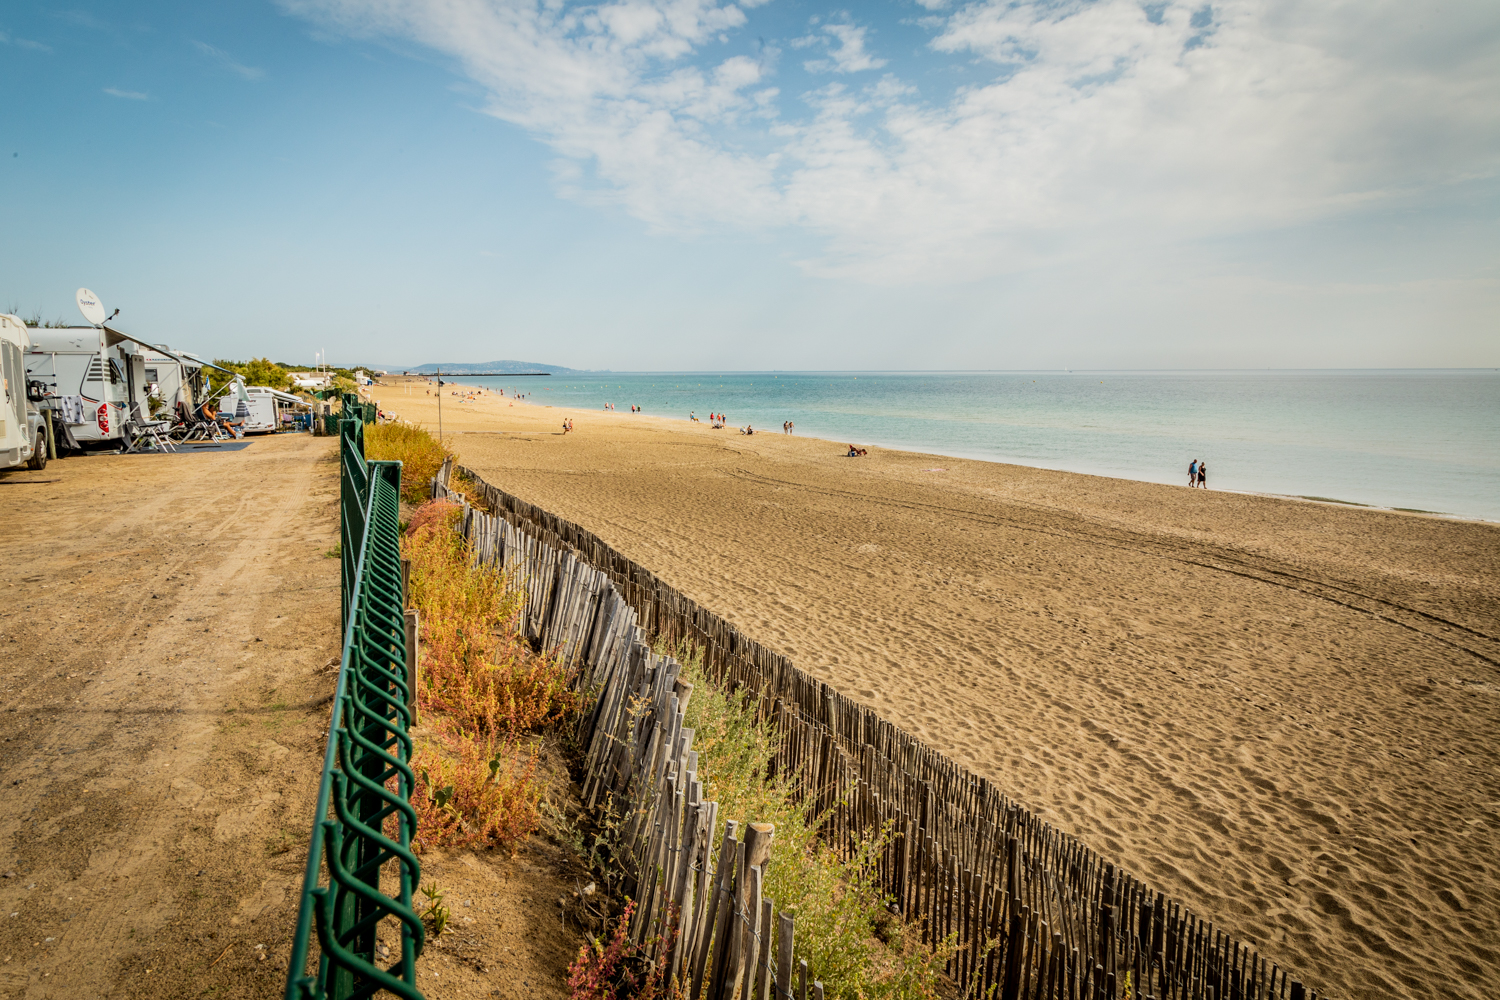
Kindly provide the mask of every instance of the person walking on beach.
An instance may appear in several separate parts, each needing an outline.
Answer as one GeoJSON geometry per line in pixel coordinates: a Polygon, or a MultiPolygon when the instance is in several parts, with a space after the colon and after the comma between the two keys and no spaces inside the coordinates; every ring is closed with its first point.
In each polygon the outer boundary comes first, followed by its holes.
{"type": "Polygon", "coordinates": [[[1206,490],[1206,462],[1200,461],[1198,465],[1197,478],[1197,486],[1206,490]]]}
{"type": "Polygon", "coordinates": [[[1192,487],[1196,486],[1197,480],[1198,460],[1194,459],[1190,464],[1189,469],[1189,486],[1192,487]]]}

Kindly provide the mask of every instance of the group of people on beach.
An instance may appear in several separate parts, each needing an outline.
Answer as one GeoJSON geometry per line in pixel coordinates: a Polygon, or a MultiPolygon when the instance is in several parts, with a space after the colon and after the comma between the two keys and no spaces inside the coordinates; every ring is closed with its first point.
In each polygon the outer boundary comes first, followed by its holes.
{"type": "Polygon", "coordinates": [[[793,434],[795,424],[791,421],[784,421],[783,426],[783,430],[784,434],[793,434]]]}
{"type": "Polygon", "coordinates": [[[1189,470],[1189,487],[1197,487],[1206,488],[1206,462],[1196,459],[1190,463],[1189,470]]]}
{"type": "Polygon", "coordinates": [[[573,430],[573,422],[570,418],[563,421],[563,433],[566,434],[573,430]]]}

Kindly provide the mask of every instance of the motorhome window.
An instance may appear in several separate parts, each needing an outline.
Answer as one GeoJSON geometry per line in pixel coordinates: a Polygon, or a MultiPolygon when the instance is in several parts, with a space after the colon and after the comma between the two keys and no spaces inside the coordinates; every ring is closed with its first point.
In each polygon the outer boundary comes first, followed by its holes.
{"type": "Polygon", "coordinates": [[[115,358],[109,359],[111,382],[113,384],[118,384],[124,380],[124,373],[119,363],[115,358]]]}
{"type": "Polygon", "coordinates": [[[144,368],[145,376],[145,380],[149,383],[155,383],[160,381],[158,373],[158,369],[154,368],[144,368]]]}

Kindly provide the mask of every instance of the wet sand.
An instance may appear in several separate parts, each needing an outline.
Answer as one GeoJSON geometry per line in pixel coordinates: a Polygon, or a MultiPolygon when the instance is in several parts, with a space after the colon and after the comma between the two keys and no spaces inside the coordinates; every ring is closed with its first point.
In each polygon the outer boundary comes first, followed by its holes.
{"type": "MultiPolygon", "coordinates": [[[[751,436],[642,415],[548,408],[539,384],[529,404],[488,396],[469,404],[444,396],[443,429],[465,462],[494,484],[585,526],[747,632],[983,775],[1043,816],[1278,960],[1333,997],[1490,997],[1500,974],[1500,648],[1500,526],[1265,497],[1229,494],[884,450],[850,460],[839,443],[762,433],[751,436]]],[[[435,429],[436,401],[421,385],[376,387],[385,408],[435,429]]]]}

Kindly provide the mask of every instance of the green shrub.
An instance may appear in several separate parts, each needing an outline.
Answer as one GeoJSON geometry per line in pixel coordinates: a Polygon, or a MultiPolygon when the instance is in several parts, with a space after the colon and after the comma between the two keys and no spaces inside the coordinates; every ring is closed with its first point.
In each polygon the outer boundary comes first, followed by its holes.
{"type": "Polygon", "coordinates": [[[824,983],[826,997],[835,1000],[928,1000],[936,995],[947,952],[923,947],[917,934],[889,917],[886,899],[874,877],[874,863],[882,845],[879,839],[866,840],[852,858],[842,859],[816,838],[816,825],[793,798],[786,782],[765,778],[773,752],[773,732],[756,724],[753,708],[711,686],[694,657],[683,662],[683,677],[694,685],[684,724],[693,729],[704,799],[719,802],[719,823],[713,857],[717,858],[725,820],[775,824],[772,858],[765,871],[764,892],[780,910],[795,913],[796,957],[808,960],[810,972],[824,983]],[[883,929],[887,944],[876,936],[877,924],[883,929]]]}
{"type": "Polygon", "coordinates": [[[450,454],[435,437],[422,427],[402,422],[369,425],[365,429],[365,451],[367,460],[398,460],[402,462],[402,499],[411,504],[422,504],[430,495],[430,481],[436,476],[444,461],[450,454]]]}

